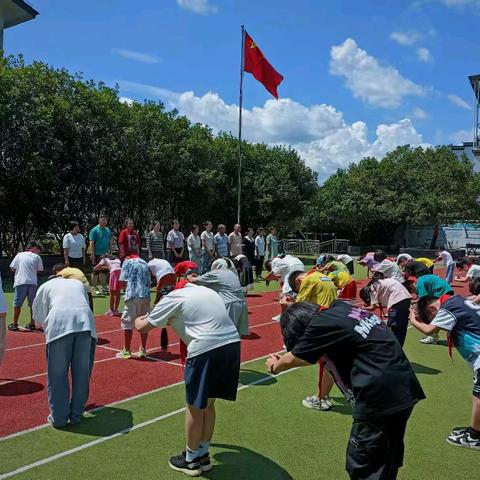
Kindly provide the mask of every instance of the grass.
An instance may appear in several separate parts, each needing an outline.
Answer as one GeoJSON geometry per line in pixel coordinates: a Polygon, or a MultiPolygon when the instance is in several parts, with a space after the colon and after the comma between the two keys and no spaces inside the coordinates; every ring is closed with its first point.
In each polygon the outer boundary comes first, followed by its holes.
{"type": "MultiPolygon", "coordinates": [[[[346,444],[351,423],[350,410],[337,390],[332,391],[338,406],[330,412],[310,411],[301,406],[301,399],[315,390],[317,374],[316,367],[299,369],[274,378],[264,374],[264,360],[259,360],[242,365],[241,384],[250,386],[240,391],[236,403],[218,401],[217,426],[211,451],[215,467],[206,478],[223,480],[242,479],[347,479],[344,469],[346,444]]],[[[136,477],[168,479],[186,478],[168,469],[168,456],[178,453],[183,447],[183,412],[174,413],[183,407],[184,399],[183,385],[178,385],[89,414],[79,426],[57,431],[48,427],[0,443],[2,454],[0,474],[122,431],[120,435],[15,476],[19,479],[61,479],[68,478],[74,480],[136,477]]],[[[445,438],[453,426],[466,425],[469,419],[471,391],[471,370],[457,355],[452,365],[445,346],[425,346],[418,343],[419,335],[410,329],[406,345],[406,350],[428,397],[414,409],[407,431],[405,465],[398,478],[405,480],[422,480],[428,477],[434,479],[478,478],[479,453],[447,445],[445,438]]]]}

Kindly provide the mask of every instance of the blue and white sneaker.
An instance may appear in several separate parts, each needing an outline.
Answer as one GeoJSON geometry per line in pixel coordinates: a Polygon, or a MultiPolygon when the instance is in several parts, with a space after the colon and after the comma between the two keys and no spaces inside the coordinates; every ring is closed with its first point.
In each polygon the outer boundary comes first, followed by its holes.
{"type": "Polygon", "coordinates": [[[456,435],[452,433],[452,434],[447,437],[447,442],[453,445],[476,450],[480,450],[480,439],[476,439],[471,437],[468,431],[465,431],[456,435]]]}

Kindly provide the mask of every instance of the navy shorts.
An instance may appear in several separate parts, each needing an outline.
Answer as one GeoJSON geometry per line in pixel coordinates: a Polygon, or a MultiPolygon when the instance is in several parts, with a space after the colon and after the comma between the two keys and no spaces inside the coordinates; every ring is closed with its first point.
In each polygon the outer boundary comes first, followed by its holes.
{"type": "Polygon", "coordinates": [[[235,401],[236,399],[239,377],[240,363],[240,342],[235,342],[206,352],[200,355],[187,359],[184,373],[186,392],[186,402],[196,408],[201,409],[205,409],[209,398],[218,398],[226,400],[235,401]]]}
{"type": "Polygon", "coordinates": [[[28,307],[32,307],[36,294],[37,290],[37,285],[31,284],[22,284],[24,285],[19,285],[15,287],[14,292],[14,299],[13,303],[14,307],[21,308],[26,298],[28,299],[28,307]]]}

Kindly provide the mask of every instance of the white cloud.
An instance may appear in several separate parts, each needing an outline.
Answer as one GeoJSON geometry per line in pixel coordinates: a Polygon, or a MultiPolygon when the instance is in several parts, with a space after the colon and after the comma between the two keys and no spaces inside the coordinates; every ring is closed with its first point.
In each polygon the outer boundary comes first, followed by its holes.
{"type": "Polygon", "coordinates": [[[462,145],[464,141],[465,142],[471,142],[473,138],[473,132],[470,130],[459,130],[459,131],[452,133],[449,137],[449,141],[450,141],[455,145],[462,145]]]}
{"type": "Polygon", "coordinates": [[[209,0],[176,0],[178,5],[182,8],[193,12],[199,14],[206,15],[218,12],[218,7],[209,3],[209,0]]]}
{"type": "Polygon", "coordinates": [[[382,66],[379,61],[357,46],[356,42],[349,37],[343,44],[331,48],[330,73],[344,78],[346,85],[352,92],[355,98],[359,98],[372,105],[387,108],[397,108],[406,96],[423,96],[426,92],[426,88],[402,76],[398,70],[390,66],[382,66]]]}
{"type": "Polygon", "coordinates": [[[124,103],[130,106],[134,101],[134,100],[128,97],[120,96],[119,99],[120,102],[123,103],[124,103]]]}
{"type": "Polygon", "coordinates": [[[471,110],[471,107],[467,102],[457,95],[453,94],[448,94],[447,97],[453,104],[459,107],[467,110],[471,110]]]}
{"type": "Polygon", "coordinates": [[[417,107],[413,110],[412,115],[413,117],[420,120],[424,120],[428,118],[429,118],[429,114],[422,109],[418,107],[417,107]]]}
{"type": "Polygon", "coordinates": [[[428,49],[424,47],[421,47],[416,50],[417,58],[420,61],[426,63],[433,63],[433,57],[431,53],[428,49]]]}
{"type": "Polygon", "coordinates": [[[127,59],[137,61],[142,63],[153,64],[162,62],[157,56],[140,52],[124,49],[113,48],[111,51],[114,53],[119,55],[127,59]]]}
{"type": "Polygon", "coordinates": [[[398,32],[393,32],[390,34],[390,38],[399,44],[405,46],[411,46],[415,44],[421,37],[422,36],[420,33],[416,32],[400,32],[396,31],[398,32]]]}
{"type": "MultiPolygon", "coordinates": [[[[348,125],[341,113],[332,106],[321,104],[306,106],[288,98],[277,100],[267,100],[262,107],[255,107],[243,110],[243,130],[244,138],[253,142],[264,142],[270,144],[281,144],[292,145],[311,168],[318,172],[320,180],[324,180],[338,169],[358,161],[365,156],[372,155],[380,157],[400,145],[408,144],[415,145],[423,144],[422,136],[416,131],[411,121],[407,119],[388,125],[379,125],[376,130],[376,136],[373,141],[369,141],[367,125],[361,120],[348,125]]],[[[180,93],[149,85],[125,81],[118,81],[121,91],[160,99],[165,102],[168,108],[176,108],[182,114],[187,116],[192,122],[206,124],[216,133],[223,131],[231,132],[236,135],[238,130],[238,105],[228,104],[216,93],[209,92],[202,96],[197,96],[191,91],[180,93]]]]}
{"type": "Polygon", "coordinates": [[[441,0],[441,1],[445,6],[450,7],[456,8],[473,7],[480,7],[480,0],[441,0]]]}

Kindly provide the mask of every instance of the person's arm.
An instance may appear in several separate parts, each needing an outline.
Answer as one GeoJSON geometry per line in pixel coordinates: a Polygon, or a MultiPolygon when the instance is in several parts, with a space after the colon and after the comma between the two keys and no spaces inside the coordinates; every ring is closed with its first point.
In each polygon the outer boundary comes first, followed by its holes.
{"type": "Polygon", "coordinates": [[[147,316],[142,316],[144,317],[138,317],[135,321],[135,326],[136,330],[143,334],[147,333],[157,327],[153,325],[147,320],[147,316]]]}
{"type": "Polygon", "coordinates": [[[272,374],[277,374],[282,372],[293,368],[307,366],[311,365],[311,364],[299,358],[294,356],[290,351],[284,355],[272,354],[267,358],[266,363],[267,371],[272,374]]]}
{"type": "Polygon", "coordinates": [[[86,249],[85,244],[84,242],[82,249],[82,259],[83,265],[86,265],[86,249]]]}
{"type": "Polygon", "coordinates": [[[123,229],[120,233],[118,240],[119,248],[119,256],[121,259],[125,258],[125,249],[124,240],[125,234],[123,229]]]}
{"type": "Polygon", "coordinates": [[[231,257],[231,245],[230,234],[227,238],[227,256],[231,257]]]}
{"type": "Polygon", "coordinates": [[[62,242],[64,258],[64,262],[68,267],[69,265],[69,255],[68,240],[66,235],[65,235],[62,242]]]}
{"type": "Polygon", "coordinates": [[[152,311],[147,315],[136,319],[135,324],[136,329],[141,333],[146,333],[155,328],[165,328],[168,324],[169,319],[174,317],[180,307],[180,304],[177,299],[171,299],[168,295],[161,298],[159,302],[154,307],[152,311]]]}
{"type": "Polygon", "coordinates": [[[42,325],[48,315],[49,306],[48,303],[47,298],[43,298],[45,297],[43,288],[39,288],[35,298],[32,305],[32,315],[34,320],[36,324],[42,325]]]}
{"type": "Polygon", "coordinates": [[[441,259],[443,259],[441,255],[439,256],[433,260],[433,262],[434,264],[439,262],[443,260],[441,259]]]}
{"type": "Polygon", "coordinates": [[[468,279],[470,278],[466,277],[455,276],[454,278],[456,282],[465,283],[466,283],[470,280],[468,279]]]}
{"type": "Polygon", "coordinates": [[[153,254],[151,248],[151,242],[152,236],[150,231],[146,236],[146,245],[149,259],[151,259],[153,258],[153,254]]]}
{"type": "Polygon", "coordinates": [[[98,262],[96,266],[94,266],[93,270],[96,272],[102,270],[106,269],[105,268],[106,263],[105,259],[103,259],[99,262],[98,262]]]}
{"type": "Polygon", "coordinates": [[[411,325],[422,333],[426,335],[432,335],[436,333],[440,330],[440,328],[434,325],[421,322],[417,319],[417,314],[414,309],[410,309],[410,313],[409,318],[411,325]]]}

